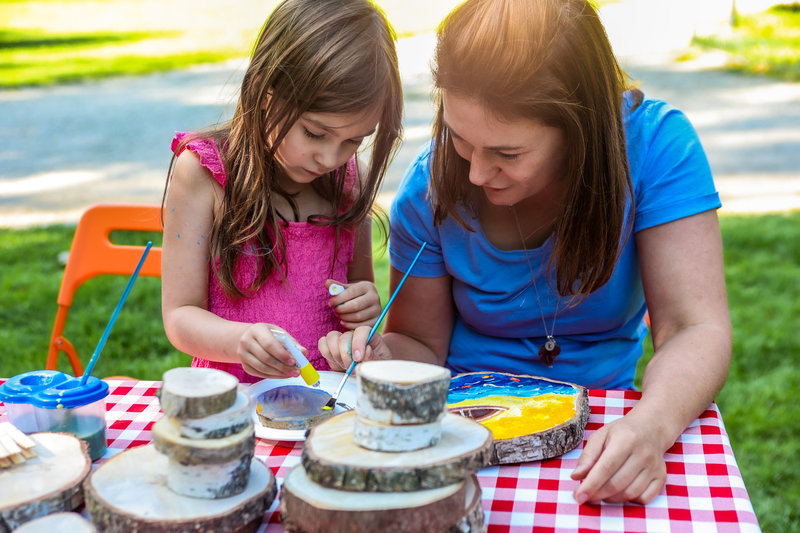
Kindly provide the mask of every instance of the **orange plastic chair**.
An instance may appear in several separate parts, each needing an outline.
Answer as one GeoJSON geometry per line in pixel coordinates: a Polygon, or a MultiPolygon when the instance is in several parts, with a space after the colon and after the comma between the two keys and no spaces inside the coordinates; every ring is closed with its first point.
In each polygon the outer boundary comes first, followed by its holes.
{"type": "MultiPolygon", "coordinates": [[[[74,347],[63,335],[66,319],[76,291],[86,281],[99,275],[132,275],[144,251],[145,246],[113,244],[110,240],[110,232],[120,230],[162,232],[161,205],[127,204],[98,204],[90,207],[83,213],[77,226],[57,298],[58,308],[49,345],[45,369],[55,370],[59,354],[63,352],[67,355],[75,376],[83,375],[83,367],[74,347]]],[[[152,247],[139,273],[140,276],[161,277],[161,248],[152,247]]]]}

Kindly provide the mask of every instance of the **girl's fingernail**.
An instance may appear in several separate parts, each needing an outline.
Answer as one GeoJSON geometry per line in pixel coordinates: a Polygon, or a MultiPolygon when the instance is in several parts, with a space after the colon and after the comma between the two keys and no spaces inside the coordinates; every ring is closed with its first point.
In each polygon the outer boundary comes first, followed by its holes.
{"type": "Polygon", "coordinates": [[[360,350],[356,350],[353,356],[353,359],[359,361],[361,360],[361,354],[360,350]]]}
{"type": "Polygon", "coordinates": [[[328,291],[330,295],[335,296],[339,294],[344,291],[344,287],[340,285],[333,283],[329,286],[328,291]]]}
{"type": "Polygon", "coordinates": [[[586,502],[588,499],[588,495],[584,493],[579,493],[575,498],[578,504],[582,504],[586,502]]]}

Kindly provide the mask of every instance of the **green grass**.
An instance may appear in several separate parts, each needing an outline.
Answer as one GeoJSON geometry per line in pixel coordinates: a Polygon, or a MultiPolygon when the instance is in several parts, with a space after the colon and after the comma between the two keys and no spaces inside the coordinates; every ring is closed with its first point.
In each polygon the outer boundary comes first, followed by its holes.
{"type": "MultiPolygon", "coordinates": [[[[61,0],[4,0],[0,12],[0,89],[82,81],[120,75],[146,74],[247,57],[262,25],[278,0],[238,0],[234,3],[222,3],[212,0],[61,0]]],[[[383,0],[378,2],[400,37],[432,30],[458,0],[383,0]]]]}
{"type": "Polygon", "coordinates": [[[733,71],[751,74],[762,74],[789,81],[800,81],[800,3],[795,2],[790,4],[780,4],[758,14],[740,16],[730,34],[724,35],[700,36],[693,38],[693,44],[704,50],[722,50],[728,54],[726,69],[733,71]]]}
{"type": "MultiPolygon", "coordinates": [[[[733,358],[728,381],[717,399],[735,453],[763,531],[800,532],[800,474],[796,468],[800,447],[800,407],[795,396],[800,387],[800,336],[796,335],[800,306],[796,291],[800,273],[800,213],[721,217],[730,308],[734,330],[733,358]]],[[[59,253],[69,248],[74,228],[65,225],[18,230],[0,229],[0,344],[4,353],[0,361],[0,376],[8,377],[44,366],[63,266],[57,259],[59,253]]],[[[167,368],[189,364],[189,357],[174,350],[164,336],[160,318],[160,280],[141,277],[136,283],[118,319],[95,370],[97,376],[126,375],[141,379],[158,380],[167,368]]],[[[64,334],[74,343],[85,363],[90,356],[128,280],[119,277],[103,277],[88,281],[77,292],[64,334]]],[[[374,231],[376,281],[384,304],[388,299],[388,258],[380,247],[381,233],[374,231]]],[[[116,242],[142,243],[151,238],[158,245],[159,235],[114,234],[116,242]]],[[[652,353],[650,349],[641,362],[637,378],[652,353]]],[[[59,369],[70,371],[62,358],[59,369]]]]}

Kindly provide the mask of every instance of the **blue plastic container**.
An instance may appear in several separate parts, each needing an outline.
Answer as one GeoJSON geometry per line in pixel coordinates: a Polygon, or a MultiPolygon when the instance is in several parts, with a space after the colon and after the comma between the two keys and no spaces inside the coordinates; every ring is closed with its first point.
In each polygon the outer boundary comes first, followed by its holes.
{"type": "Polygon", "coordinates": [[[10,420],[23,431],[58,432],[71,433],[87,443],[90,457],[93,461],[101,457],[107,450],[105,415],[105,399],[108,394],[108,384],[98,378],[90,376],[85,384],[81,384],[81,379],[56,371],[35,371],[10,378],[0,389],[0,398],[16,412],[14,420],[9,414],[10,420]],[[35,419],[35,427],[30,422],[30,411],[35,419]],[[18,420],[24,420],[23,427],[18,424],[18,420]]]}
{"type": "Polygon", "coordinates": [[[9,379],[0,387],[0,400],[4,403],[9,420],[12,424],[25,433],[33,433],[40,430],[35,416],[35,409],[31,401],[32,397],[39,392],[57,385],[69,379],[71,376],[55,370],[41,370],[20,374],[9,379]]]}

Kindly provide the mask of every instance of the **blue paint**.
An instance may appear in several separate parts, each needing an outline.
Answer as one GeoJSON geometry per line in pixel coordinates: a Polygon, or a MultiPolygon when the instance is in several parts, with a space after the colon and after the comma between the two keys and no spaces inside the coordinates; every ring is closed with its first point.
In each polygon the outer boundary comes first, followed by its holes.
{"type": "Polygon", "coordinates": [[[458,375],[452,378],[447,400],[447,404],[454,404],[462,401],[490,396],[521,397],[531,397],[546,394],[575,395],[576,390],[573,386],[563,383],[558,383],[543,379],[530,376],[520,376],[491,372],[483,372],[458,375]]]}

